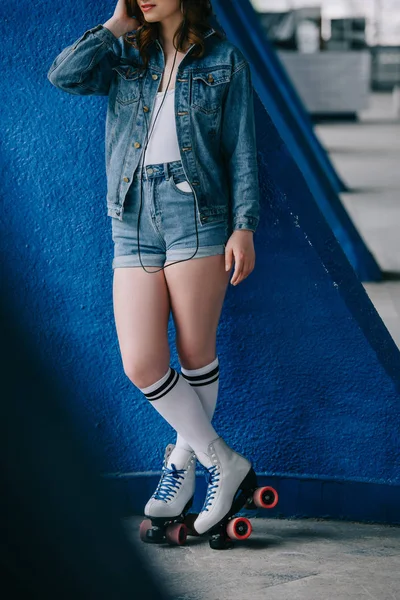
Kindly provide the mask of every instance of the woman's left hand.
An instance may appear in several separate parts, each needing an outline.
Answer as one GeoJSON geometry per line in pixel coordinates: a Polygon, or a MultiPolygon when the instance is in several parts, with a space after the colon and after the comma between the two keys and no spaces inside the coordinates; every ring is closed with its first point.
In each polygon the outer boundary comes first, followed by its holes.
{"type": "Polygon", "coordinates": [[[226,271],[230,270],[234,259],[235,263],[235,268],[233,276],[230,282],[232,285],[236,285],[246,278],[254,269],[255,261],[255,253],[253,239],[253,230],[239,229],[238,230],[234,230],[227,243],[225,249],[225,263],[226,271]]]}

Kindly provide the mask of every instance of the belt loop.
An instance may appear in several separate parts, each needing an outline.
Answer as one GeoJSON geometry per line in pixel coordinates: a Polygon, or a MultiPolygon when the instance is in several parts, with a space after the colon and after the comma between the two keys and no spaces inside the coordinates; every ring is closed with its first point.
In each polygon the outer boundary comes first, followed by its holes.
{"type": "Polygon", "coordinates": [[[169,180],[170,174],[169,167],[169,163],[167,162],[165,162],[163,163],[164,167],[164,176],[167,182],[169,180]]]}

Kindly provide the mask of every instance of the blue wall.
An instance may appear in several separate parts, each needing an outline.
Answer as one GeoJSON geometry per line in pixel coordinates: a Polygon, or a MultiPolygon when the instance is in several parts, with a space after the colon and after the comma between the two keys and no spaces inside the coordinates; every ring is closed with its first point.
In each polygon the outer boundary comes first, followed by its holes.
{"type": "MultiPolygon", "coordinates": [[[[220,396],[215,418],[216,429],[234,447],[252,459],[257,472],[286,483],[283,515],[297,514],[299,506],[308,502],[296,492],[299,480],[312,480],[320,491],[327,481],[347,483],[347,500],[352,506],[352,518],[365,518],[353,482],[387,490],[382,496],[374,490],[376,517],[395,522],[396,516],[386,508],[399,492],[400,354],[308,190],[303,178],[255,94],[262,208],[261,223],[255,235],[256,268],[245,282],[228,290],[218,333],[218,350],[220,361],[220,396]]],[[[60,378],[70,398],[69,410],[86,440],[96,449],[106,473],[146,472],[160,469],[163,446],[174,438],[172,430],[124,375],[113,318],[111,220],[106,215],[106,188],[104,154],[104,124],[107,98],[71,96],[53,88],[46,78],[48,67],[62,48],[76,40],[87,28],[106,21],[113,10],[113,3],[80,1],[65,3],[22,1],[7,18],[7,36],[3,30],[1,96],[0,124],[3,137],[1,156],[3,211],[1,220],[0,245],[3,258],[3,282],[28,336],[36,342],[39,357],[48,364],[52,376],[60,378]],[[22,36],[20,24],[23,14],[29,14],[22,36]]],[[[329,516],[342,516],[329,494],[322,513],[329,516]]],[[[171,318],[169,328],[172,356],[171,365],[179,369],[174,343],[174,326],[171,318]]]]}

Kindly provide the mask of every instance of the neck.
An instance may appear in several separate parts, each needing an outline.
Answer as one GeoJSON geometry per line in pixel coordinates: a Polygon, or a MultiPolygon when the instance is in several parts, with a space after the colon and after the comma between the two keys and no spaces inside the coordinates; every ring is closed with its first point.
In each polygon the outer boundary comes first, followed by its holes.
{"type": "Polygon", "coordinates": [[[181,23],[183,19],[182,13],[180,11],[159,22],[159,40],[166,54],[174,54],[176,50],[174,46],[173,41],[174,35],[178,27],[181,23]]]}

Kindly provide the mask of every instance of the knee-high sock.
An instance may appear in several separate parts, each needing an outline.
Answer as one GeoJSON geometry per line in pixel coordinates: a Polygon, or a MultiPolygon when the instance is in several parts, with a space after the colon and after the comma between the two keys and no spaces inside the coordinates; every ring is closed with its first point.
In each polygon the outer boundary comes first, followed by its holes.
{"type": "Polygon", "coordinates": [[[219,437],[217,433],[213,428],[198,396],[190,384],[174,369],[171,366],[162,378],[146,388],[139,388],[163,418],[188,442],[195,452],[200,462],[205,466],[211,466],[212,462],[207,454],[209,444],[219,437]]]}
{"type": "MultiPolygon", "coordinates": [[[[193,388],[201,401],[203,408],[211,422],[214,414],[217,401],[219,385],[219,361],[218,356],[208,365],[195,369],[187,369],[181,366],[181,371],[182,375],[193,388]]],[[[178,433],[176,440],[176,448],[188,451],[192,450],[190,444],[178,433]]],[[[173,453],[175,457],[176,452],[173,453]]]]}

